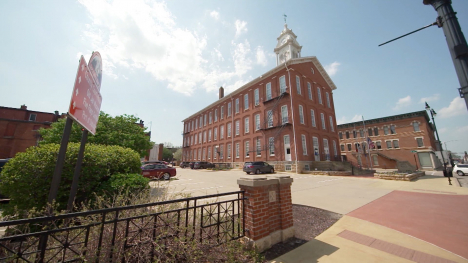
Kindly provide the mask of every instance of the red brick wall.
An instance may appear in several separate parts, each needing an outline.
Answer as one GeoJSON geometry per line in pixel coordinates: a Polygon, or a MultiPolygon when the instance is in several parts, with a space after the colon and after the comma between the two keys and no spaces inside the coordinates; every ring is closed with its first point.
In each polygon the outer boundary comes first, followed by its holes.
{"type": "Polygon", "coordinates": [[[191,152],[197,151],[197,160],[202,160],[198,155],[199,149],[204,149],[218,145],[223,145],[224,156],[222,160],[213,157],[213,149],[211,153],[212,157],[204,160],[215,162],[275,161],[285,161],[284,135],[290,135],[291,155],[291,161],[296,161],[296,150],[298,155],[298,161],[314,161],[312,139],[313,135],[319,139],[320,152],[323,153],[323,138],[328,139],[330,154],[335,155],[333,151],[333,140],[337,146],[336,156],[340,156],[332,90],[313,63],[309,61],[288,66],[289,73],[284,65],[278,67],[263,76],[231,93],[190,117],[184,120],[183,155],[183,160],[195,162],[195,158],[189,158],[191,152]],[[255,131],[255,115],[260,114],[260,126],[264,129],[268,110],[273,110],[273,126],[281,125],[281,109],[283,105],[287,105],[289,122],[295,125],[295,135],[291,124],[278,133],[279,128],[260,130],[255,131]],[[280,96],[279,80],[280,76],[285,76],[286,84],[288,93],[281,99],[277,105],[275,100],[266,102],[266,84],[271,83],[272,98],[280,96]],[[207,125],[187,132],[185,128],[187,124],[207,114],[207,125]],[[207,131],[207,141],[202,143],[197,140],[197,145],[192,140],[187,146],[186,139],[207,131]],[[270,137],[274,137],[275,155],[270,157],[267,146],[270,137]],[[218,128],[218,139],[214,140],[212,130],[212,140],[208,142],[208,130],[212,129],[218,128]],[[262,148],[261,156],[257,156],[255,152],[255,141],[259,137],[262,148]],[[306,135],[307,155],[303,155],[302,147],[301,134],[306,135]],[[304,125],[299,122],[299,105],[303,105],[304,119],[304,125]],[[321,128],[320,112],[325,114],[326,130],[321,128]],[[310,109],[315,111],[316,127],[312,127],[310,109]],[[244,146],[247,140],[250,144],[250,156],[246,157],[244,146]],[[220,140],[219,129],[220,125],[224,125],[225,134],[224,139],[220,140]],[[227,137],[227,125],[231,121],[233,137],[227,137]],[[259,105],[255,105],[254,98],[254,92],[257,88],[259,92],[259,105]],[[249,104],[248,109],[244,110],[244,94],[249,96],[249,104]],[[313,99],[309,100],[307,82],[311,83],[313,99]],[[296,86],[296,76],[300,77],[300,84],[301,94],[298,94],[296,86]],[[240,135],[235,135],[235,121],[240,123],[240,135]],[[239,158],[235,158],[235,151],[236,143],[239,143],[240,152],[239,158]],[[245,133],[245,117],[249,117],[249,132],[245,133]],[[232,106],[232,116],[227,117],[227,110],[229,101],[232,106]],[[318,101],[317,86],[321,89],[322,105],[318,101]],[[232,158],[228,158],[227,149],[227,144],[231,144],[232,158]],[[239,99],[239,113],[235,113],[235,99],[239,99]],[[221,106],[224,106],[224,118],[220,119],[221,106]],[[330,95],[330,108],[327,104],[326,93],[330,95]],[[213,116],[213,122],[209,125],[209,117],[210,111],[213,116]],[[218,121],[214,121],[215,108],[218,113],[218,121]],[[329,115],[333,121],[333,131],[330,126],[329,115]],[[294,142],[294,134],[297,145],[297,151],[294,142]],[[291,98],[293,102],[293,108],[291,111],[291,98]]]}
{"type": "MultiPolygon", "coordinates": [[[[385,120],[386,117],[369,124],[366,122],[366,130],[369,128],[378,128],[379,136],[373,135],[368,137],[376,144],[380,140],[383,149],[375,149],[371,150],[371,155],[378,155],[378,165],[373,165],[375,168],[396,169],[396,160],[409,162],[413,165],[420,167],[418,160],[411,151],[427,151],[436,150],[436,142],[434,133],[427,118],[423,113],[405,117],[403,114],[401,118],[396,118],[388,117],[390,120],[385,120]],[[395,134],[384,135],[384,126],[388,126],[395,125],[395,134]],[[412,123],[418,121],[420,131],[414,131],[412,123]],[[418,148],[416,138],[423,138],[423,146],[418,148]],[[393,140],[398,140],[399,144],[399,148],[393,148],[393,140]],[[386,141],[392,141],[392,148],[387,149],[386,141]]],[[[359,136],[359,129],[363,128],[362,122],[354,125],[347,125],[348,127],[339,126],[338,129],[343,135],[343,139],[340,139],[340,145],[344,144],[346,149],[342,153],[350,161],[357,163],[357,155],[354,144],[357,142],[361,143],[367,139],[359,136]],[[357,138],[353,138],[353,130],[357,130],[357,138]],[[352,144],[352,150],[348,152],[347,144],[352,144]],[[346,131],[350,132],[350,138],[346,140],[346,131]]],[[[369,162],[368,157],[362,156],[363,165],[367,167],[369,162]]]]}

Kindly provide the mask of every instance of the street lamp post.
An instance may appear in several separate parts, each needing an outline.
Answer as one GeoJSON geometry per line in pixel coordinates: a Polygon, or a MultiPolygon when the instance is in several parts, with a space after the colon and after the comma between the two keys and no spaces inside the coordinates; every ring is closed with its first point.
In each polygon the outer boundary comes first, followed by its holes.
{"type": "Polygon", "coordinates": [[[434,127],[435,132],[437,137],[438,142],[441,153],[443,164],[444,165],[443,174],[444,176],[448,177],[449,185],[453,185],[451,183],[451,180],[448,174],[447,174],[445,158],[444,159],[442,144],[439,137],[435,122],[434,118],[437,114],[434,109],[433,109],[429,106],[427,102],[425,102],[425,109],[430,111],[431,116],[434,127]]]}

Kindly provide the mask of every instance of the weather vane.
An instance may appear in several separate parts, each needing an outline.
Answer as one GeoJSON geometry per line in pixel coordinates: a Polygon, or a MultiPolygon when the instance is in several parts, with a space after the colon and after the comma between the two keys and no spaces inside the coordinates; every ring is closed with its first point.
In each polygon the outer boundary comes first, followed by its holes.
{"type": "Polygon", "coordinates": [[[284,17],[285,25],[286,23],[287,15],[285,14],[283,15],[284,17]]]}

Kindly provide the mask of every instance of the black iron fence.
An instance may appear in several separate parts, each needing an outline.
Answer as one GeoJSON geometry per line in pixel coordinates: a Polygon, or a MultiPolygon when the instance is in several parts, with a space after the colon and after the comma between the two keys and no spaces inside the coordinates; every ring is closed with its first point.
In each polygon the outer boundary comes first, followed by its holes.
{"type": "Polygon", "coordinates": [[[244,191],[238,191],[219,194],[129,206],[74,213],[47,217],[0,222],[0,229],[6,229],[5,233],[0,239],[0,262],[144,262],[165,261],[169,253],[177,253],[193,246],[213,247],[243,237],[245,233],[243,212],[244,198],[244,191]]]}

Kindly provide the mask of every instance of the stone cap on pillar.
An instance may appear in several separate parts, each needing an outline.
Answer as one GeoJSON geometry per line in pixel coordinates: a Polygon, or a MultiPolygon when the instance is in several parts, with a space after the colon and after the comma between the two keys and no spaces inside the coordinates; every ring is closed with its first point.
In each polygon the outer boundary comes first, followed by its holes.
{"type": "Polygon", "coordinates": [[[275,179],[279,180],[279,184],[289,184],[293,182],[293,178],[292,178],[288,175],[269,175],[268,174],[267,179],[275,179]]]}
{"type": "Polygon", "coordinates": [[[270,185],[277,184],[283,184],[292,183],[293,181],[294,180],[287,175],[273,175],[271,176],[244,176],[237,180],[238,185],[253,187],[270,185]]]}

